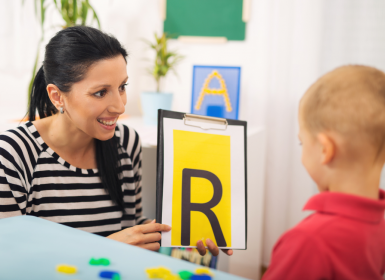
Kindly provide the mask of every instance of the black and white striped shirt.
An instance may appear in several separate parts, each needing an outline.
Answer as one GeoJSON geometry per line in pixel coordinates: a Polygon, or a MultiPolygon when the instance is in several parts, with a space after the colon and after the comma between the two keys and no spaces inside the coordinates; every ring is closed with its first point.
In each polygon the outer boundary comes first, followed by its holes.
{"type": "Polygon", "coordinates": [[[30,121],[18,127],[0,135],[0,218],[22,215],[31,215],[100,235],[105,236],[117,231],[142,223],[146,219],[142,216],[141,195],[141,146],[138,134],[132,129],[118,123],[115,132],[121,146],[120,155],[123,182],[122,187],[126,209],[125,215],[119,210],[103,187],[97,169],[81,169],[73,166],[64,160],[49,147],[40,136],[35,127],[30,121]]]}

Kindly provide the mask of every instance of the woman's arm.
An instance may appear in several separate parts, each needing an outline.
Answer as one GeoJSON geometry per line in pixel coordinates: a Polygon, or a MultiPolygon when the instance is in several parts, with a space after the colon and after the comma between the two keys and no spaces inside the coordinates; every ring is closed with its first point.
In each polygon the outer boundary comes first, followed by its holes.
{"type": "Polygon", "coordinates": [[[27,203],[27,192],[22,185],[17,172],[10,166],[6,167],[0,161],[0,218],[4,218],[22,215],[25,215],[26,211],[27,203]]]}
{"type": "Polygon", "coordinates": [[[26,185],[28,181],[27,178],[23,178],[23,174],[28,175],[29,170],[24,170],[23,166],[19,166],[23,161],[28,165],[29,158],[23,153],[21,148],[15,145],[17,142],[9,136],[2,134],[4,135],[0,135],[0,218],[4,218],[22,215],[26,214],[28,192],[26,185]]]}

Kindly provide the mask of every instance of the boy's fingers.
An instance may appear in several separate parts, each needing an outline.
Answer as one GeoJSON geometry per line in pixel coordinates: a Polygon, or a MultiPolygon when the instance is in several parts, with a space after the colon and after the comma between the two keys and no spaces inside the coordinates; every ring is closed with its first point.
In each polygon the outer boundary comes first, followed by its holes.
{"type": "Polygon", "coordinates": [[[233,255],[233,250],[231,249],[222,249],[223,252],[229,256],[233,255]]]}
{"type": "Polygon", "coordinates": [[[200,255],[203,256],[206,254],[206,249],[202,241],[200,240],[198,240],[197,243],[197,249],[200,255]]]}
{"type": "Polygon", "coordinates": [[[156,222],[155,218],[154,220],[153,220],[150,222],[151,224],[156,222]]]}
{"type": "Polygon", "coordinates": [[[210,251],[213,256],[217,256],[219,253],[219,249],[214,243],[211,239],[207,238],[206,241],[207,246],[209,251],[210,251]]]}

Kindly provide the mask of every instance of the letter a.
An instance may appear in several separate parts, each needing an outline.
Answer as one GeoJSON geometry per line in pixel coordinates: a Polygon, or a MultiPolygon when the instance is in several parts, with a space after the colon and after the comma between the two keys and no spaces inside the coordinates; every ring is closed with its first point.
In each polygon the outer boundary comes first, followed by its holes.
{"type": "Polygon", "coordinates": [[[182,205],[181,209],[182,213],[181,234],[181,244],[184,246],[190,246],[191,215],[191,211],[199,211],[206,215],[210,223],[218,246],[222,247],[226,247],[227,243],[226,242],[217,217],[211,209],[215,207],[221,200],[222,196],[222,185],[218,177],[214,174],[208,171],[203,170],[189,169],[185,168],[182,172],[182,205]],[[191,203],[191,177],[205,178],[211,182],[214,190],[212,199],[208,202],[204,203],[191,203]]]}

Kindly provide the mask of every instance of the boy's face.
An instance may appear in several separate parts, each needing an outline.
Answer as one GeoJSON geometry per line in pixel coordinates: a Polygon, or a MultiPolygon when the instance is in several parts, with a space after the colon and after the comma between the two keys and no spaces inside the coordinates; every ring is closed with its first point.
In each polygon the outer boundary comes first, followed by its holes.
{"type": "Polygon", "coordinates": [[[302,146],[302,163],[308,173],[317,185],[320,192],[327,191],[329,186],[324,181],[323,171],[324,167],[321,162],[322,154],[322,146],[319,142],[316,136],[307,129],[304,124],[303,117],[300,109],[299,116],[299,132],[298,137],[300,142],[302,146]]]}

